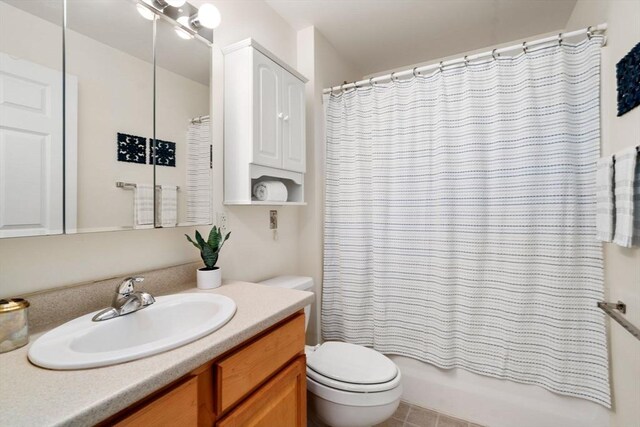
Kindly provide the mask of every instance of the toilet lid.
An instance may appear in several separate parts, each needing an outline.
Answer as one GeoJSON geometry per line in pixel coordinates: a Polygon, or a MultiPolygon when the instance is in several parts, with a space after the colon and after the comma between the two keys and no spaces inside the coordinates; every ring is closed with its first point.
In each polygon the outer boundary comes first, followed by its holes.
{"type": "Polygon", "coordinates": [[[385,356],[374,350],[362,346],[339,342],[326,342],[320,346],[313,352],[308,355],[307,366],[312,370],[324,377],[339,382],[365,385],[387,383],[398,376],[398,370],[395,364],[385,356]]]}

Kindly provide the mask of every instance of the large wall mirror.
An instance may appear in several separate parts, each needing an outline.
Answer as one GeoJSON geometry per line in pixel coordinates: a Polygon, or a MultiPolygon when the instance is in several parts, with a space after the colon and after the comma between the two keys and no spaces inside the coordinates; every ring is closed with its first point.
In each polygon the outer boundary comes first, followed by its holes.
{"type": "Polygon", "coordinates": [[[170,227],[212,223],[211,133],[209,127],[212,31],[202,31],[209,40],[177,23],[198,11],[188,4],[170,10],[171,17],[154,14],[148,4],[131,0],[0,0],[0,238],[54,234],[170,227]]]}

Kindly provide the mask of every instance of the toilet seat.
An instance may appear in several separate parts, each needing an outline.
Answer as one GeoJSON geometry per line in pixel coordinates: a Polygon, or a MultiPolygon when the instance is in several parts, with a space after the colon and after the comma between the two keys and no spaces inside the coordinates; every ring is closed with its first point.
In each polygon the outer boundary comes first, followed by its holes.
{"type": "Polygon", "coordinates": [[[373,393],[391,390],[397,387],[401,381],[401,374],[397,367],[390,359],[374,350],[362,346],[339,342],[327,342],[307,352],[307,377],[311,379],[316,383],[341,391],[357,393],[373,393]]]}

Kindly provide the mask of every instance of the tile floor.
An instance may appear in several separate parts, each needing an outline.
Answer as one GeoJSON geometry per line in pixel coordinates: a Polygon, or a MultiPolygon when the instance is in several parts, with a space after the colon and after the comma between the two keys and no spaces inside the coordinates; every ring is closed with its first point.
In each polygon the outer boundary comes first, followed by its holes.
{"type": "Polygon", "coordinates": [[[398,408],[392,417],[388,420],[374,427],[481,427],[479,425],[445,415],[432,410],[427,409],[414,405],[409,404],[405,402],[401,402],[398,408]]]}

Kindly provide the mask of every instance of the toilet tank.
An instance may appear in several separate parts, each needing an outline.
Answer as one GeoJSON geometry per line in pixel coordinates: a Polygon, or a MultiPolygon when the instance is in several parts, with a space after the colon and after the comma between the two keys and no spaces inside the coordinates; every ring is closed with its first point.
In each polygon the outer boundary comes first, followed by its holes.
{"type": "MultiPolygon", "coordinates": [[[[258,283],[265,285],[306,291],[313,292],[313,284],[314,286],[313,278],[304,276],[278,276],[258,283]]],[[[310,316],[310,305],[308,305],[304,308],[305,318],[305,330],[306,332],[310,316]]]]}

